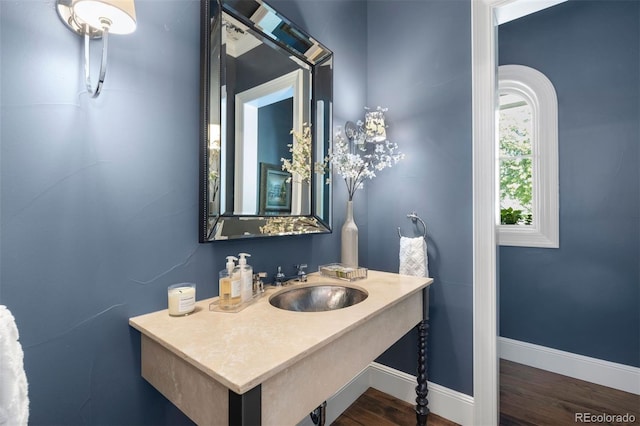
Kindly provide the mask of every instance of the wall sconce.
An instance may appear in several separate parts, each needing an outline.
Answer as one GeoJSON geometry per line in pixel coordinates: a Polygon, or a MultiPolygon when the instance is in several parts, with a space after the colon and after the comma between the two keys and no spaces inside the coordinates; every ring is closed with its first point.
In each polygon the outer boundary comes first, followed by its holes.
{"type": "Polygon", "coordinates": [[[360,120],[356,123],[349,121],[345,123],[344,130],[347,137],[350,140],[355,144],[360,145],[364,144],[365,142],[376,143],[382,142],[387,139],[386,132],[386,126],[384,112],[388,109],[384,108],[379,107],[374,111],[372,111],[367,108],[367,112],[365,114],[365,121],[363,122],[360,120]]]}
{"type": "Polygon", "coordinates": [[[107,63],[108,37],[109,33],[120,34],[129,34],[136,30],[136,17],[134,0],[57,0],[57,13],[70,30],[84,37],[84,59],[85,81],[86,88],[94,99],[99,95],[105,78],[107,63]],[[98,39],[102,37],[102,55],[98,82],[96,88],[92,86],[90,76],[90,39],[98,39]]]}

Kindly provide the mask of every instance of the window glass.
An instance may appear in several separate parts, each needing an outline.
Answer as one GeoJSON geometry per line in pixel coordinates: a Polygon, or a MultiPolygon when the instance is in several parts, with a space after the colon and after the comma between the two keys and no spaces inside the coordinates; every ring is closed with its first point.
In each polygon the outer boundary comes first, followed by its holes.
{"type": "Polygon", "coordinates": [[[501,93],[500,98],[499,131],[499,168],[501,224],[506,225],[531,225],[534,219],[533,214],[533,158],[532,139],[533,135],[532,116],[532,107],[521,95],[513,93],[501,93]]]}

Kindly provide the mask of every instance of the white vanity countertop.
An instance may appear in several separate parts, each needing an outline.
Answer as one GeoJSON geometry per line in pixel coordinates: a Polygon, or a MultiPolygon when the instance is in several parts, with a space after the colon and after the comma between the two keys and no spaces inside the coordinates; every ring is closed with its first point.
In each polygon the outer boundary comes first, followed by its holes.
{"type": "Polygon", "coordinates": [[[269,296],[276,291],[271,290],[262,298],[238,313],[226,313],[209,311],[209,304],[215,299],[208,299],[197,302],[195,312],[185,317],[172,317],[164,310],[131,318],[128,324],[236,393],[242,394],[329,343],[381,312],[432,283],[431,278],[409,276],[369,270],[368,278],[351,282],[342,281],[321,276],[316,273],[308,275],[308,283],[327,282],[364,288],[370,295],[363,302],[347,308],[325,312],[293,312],[279,309],[269,305],[269,296]]]}

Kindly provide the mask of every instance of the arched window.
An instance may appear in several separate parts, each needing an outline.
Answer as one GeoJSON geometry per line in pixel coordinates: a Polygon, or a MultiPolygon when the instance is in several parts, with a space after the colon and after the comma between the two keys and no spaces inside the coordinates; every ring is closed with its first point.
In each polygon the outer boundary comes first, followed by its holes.
{"type": "Polygon", "coordinates": [[[557,99],[555,89],[547,77],[535,69],[519,65],[504,65],[499,67],[499,105],[498,158],[500,211],[498,226],[498,241],[500,245],[557,248],[559,244],[558,160],[558,144],[557,99]]]}

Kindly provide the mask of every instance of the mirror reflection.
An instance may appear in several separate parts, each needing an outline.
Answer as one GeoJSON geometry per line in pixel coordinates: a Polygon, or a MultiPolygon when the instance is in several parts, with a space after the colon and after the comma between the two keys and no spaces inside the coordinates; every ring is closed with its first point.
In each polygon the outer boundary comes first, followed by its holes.
{"type": "Polygon", "coordinates": [[[201,242],[223,239],[295,234],[330,231],[330,187],[326,182],[326,176],[312,172],[314,162],[321,162],[328,153],[331,131],[332,75],[332,53],[265,3],[251,0],[217,2],[202,0],[202,14],[210,18],[203,20],[203,69],[201,166],[202,172],[200,238],[201,242]]]}

